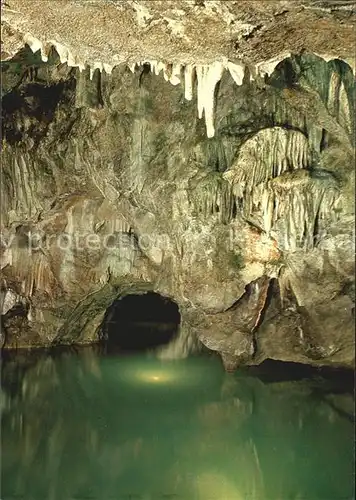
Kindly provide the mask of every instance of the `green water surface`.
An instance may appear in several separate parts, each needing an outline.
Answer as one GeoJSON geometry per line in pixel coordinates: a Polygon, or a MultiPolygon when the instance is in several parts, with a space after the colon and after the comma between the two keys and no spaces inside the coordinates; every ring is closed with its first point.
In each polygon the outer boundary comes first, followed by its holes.
{"type": "Polygon", "coordinates": [[[348,500],[354,498],[354,431],[352,417],[348,411],[352,398],[345,389],[329,389],[329,383],[319,377],[299,380],[266,380],[249,372],[226,374],[216,356],[192,357],[184,360],[164,361],[146,355],[118,356],[102,356],[90,348],[79,352],[18,356],[2,361],[1,500],[23,499],[34,500],[122,500],[127,499],[150,500],[170,499],[193,500],[348,500]]]}

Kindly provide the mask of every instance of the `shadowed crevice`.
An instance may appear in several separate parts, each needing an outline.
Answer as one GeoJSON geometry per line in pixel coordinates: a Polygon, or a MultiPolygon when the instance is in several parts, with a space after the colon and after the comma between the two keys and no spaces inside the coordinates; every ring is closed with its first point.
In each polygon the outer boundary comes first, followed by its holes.
{"type": "Polygon", "coordinates": [[[167,298],[152,292],[138,295],[127,295],[115,301],[109,308],[104,319],[102,327],[103,338],[109,350],[130,351],[139,351],[151,349],[167,344],[173,340],[177,335],[180,322],[180,314],[177,304],[167,298]]]}

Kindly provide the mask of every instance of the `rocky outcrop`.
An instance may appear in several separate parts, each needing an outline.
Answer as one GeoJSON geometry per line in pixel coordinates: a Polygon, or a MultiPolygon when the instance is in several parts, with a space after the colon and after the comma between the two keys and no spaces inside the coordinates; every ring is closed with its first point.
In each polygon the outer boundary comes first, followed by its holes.
{"type": "MultiPolygon", "coordinates": [[[[6,12],[3,30],[12,28],[30,44],[14,54],[7,48],[8,60],[2,63],[2,111],[3,115],[1,219],[2,319],[5,348],[75,343],[81,344],[97,342],[105,313],[114,300],[126,294],[154,291],[173,300],[179,305],[184,351],[199,342],[220,353],[228,370],[242,363],[254,364],[268,358],[323,365],[352,366],[354,362],[353,316],[354,312],[354,79],[351,66],[337,57],[327,61],[312,53],[288,55],[264,65],[246,48],[244,61],[233,61],[231,54],[222,50],[217,61],[214,45],[196,60],[181,48],[175,59],[168,59],[169,46],[162,46],[162,53],[118,62],[98,45],[95,61],[83,46],[65,38],[64,24],[58,31],[64,39],[52,41],[51,26],[42,33],[40,21],[30,18],[27,3],[13,1],[6,12]],[[23,12],[23,26],[15,11],[23,12]]],[[[207,6],[188,7],[220,24],[230,12],[232,25],[246,8],[225,7],[219,2],[206,2],[207,6]],[[216,15],[208,14],[214,5],[225,10],[216,15]]],[[[162,20],[141,12],[144,25],[136,32],[133,47],[138,51],[141,33],[163,29],[162,20]]],[[[331,11],[322,15],[345,31],[354,16],[348,8],[340,22],[331,11]]],[[[275,8],[283,2],[263,3],[263,16],[276,16],[275,8]]],[[[300,17],[315,16],[317,11],[297,3],[300,17]]],[[[68,11],[89,12],[92,6],[67,5],[68,11]]],[[[240,38],[246,43],[255,31],[245,25],[240,38]]],[[[44,10],[55,17],[53,1],[44,10]]],[[[124,9],[108,1],[106,9],[124,9]]],[[[185,30],[192,20],[187,13],[185,30]]],[[[131,2],[133,8],[146,3],[131,2]]],[[[339,52],[347,60],[349,51],[339,52]]]]}

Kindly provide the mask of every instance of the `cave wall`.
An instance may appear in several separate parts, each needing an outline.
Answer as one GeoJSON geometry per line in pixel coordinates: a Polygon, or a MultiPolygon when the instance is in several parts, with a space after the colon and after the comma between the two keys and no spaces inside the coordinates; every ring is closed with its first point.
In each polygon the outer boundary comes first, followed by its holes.
{"type": "Polygon", "coordinates": [[[232,369],[239,363],[257,363],[268,357],[317,364],[353,365],[354,226],[354,80],[350,67],[341,60],[325,61],[314,55],[293,56],[281,62],[270,76],[251,78],[247,76],[239,87],[226,71],[215,89],[215,136],[208,139],[204,119],[198,119],[196,91],[191,101],[185,100],[183,84],[172,85],[151,71],[149,65],[136,66],[133,72],[125,65],[116,66],[111,75],[98,71],[80,71],[60,63],[54,49],[47,64],[25,47],[15,58],[2,64],[2,180],[1,187],[2,273],[1,294],[4,347],[42,346],[57,343],[90,343],[96,341],[105,312],[115,299],[125,294],[149,289],[174,300],[180,307],[185,342],[191,337],[222,353],[224,364],[232,369]]]}

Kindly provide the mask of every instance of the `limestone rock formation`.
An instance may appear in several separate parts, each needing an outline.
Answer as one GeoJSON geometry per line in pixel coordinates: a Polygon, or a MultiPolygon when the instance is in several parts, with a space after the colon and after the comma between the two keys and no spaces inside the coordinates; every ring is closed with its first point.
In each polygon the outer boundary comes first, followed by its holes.
{"type": "Polygon", "coordinates": [[[2,7],[2,52],[1,297],[2,342],[6,348],[60,344],[84,344],[98,341],[106,311],[116,299],[127,294],[154,291],[177,302],[181,316],[181,344],[173,350],[182,354],[200,345],[220,352],[227,370],[242,364],[256,364],[268,358],[321,365],[354,366],[354,220],[355,102],[353,65],[355,12],[353,2],[278,1],[264,2],[181,1],[177,2],[50,0],[8,0],[2,7]]]}

